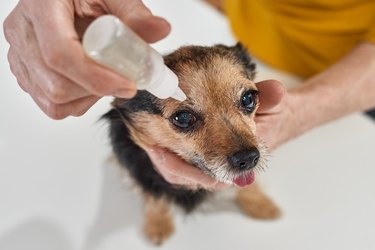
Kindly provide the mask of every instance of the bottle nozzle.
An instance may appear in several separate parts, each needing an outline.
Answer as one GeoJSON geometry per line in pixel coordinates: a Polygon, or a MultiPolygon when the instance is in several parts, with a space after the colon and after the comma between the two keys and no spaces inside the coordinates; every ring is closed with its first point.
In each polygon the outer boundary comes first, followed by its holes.
{"type": "Polygon", "coordinates": [[[179,101],[183,101],[187,98],[183,91],[178,87],[179,83],[178,78],[168,67],[163,64],[162,63],[163,68],[160,70],[155,71],[159,74],[159,76],[154,78],[157,79],[156,84],[149,84],[152,86],[150,86],[145,90],[147,90],[154,95],[159,98],[163,99],[171,97],[179,101]]]}
{"type": "Polygon", "coordinates": [[[182,102],[182,101],[186,100],[187,97],[186,96],[184,92],[178,87],[177,87],[175,91],[171,96],[171,98],[173,98],[177,100],[182,102]]]}

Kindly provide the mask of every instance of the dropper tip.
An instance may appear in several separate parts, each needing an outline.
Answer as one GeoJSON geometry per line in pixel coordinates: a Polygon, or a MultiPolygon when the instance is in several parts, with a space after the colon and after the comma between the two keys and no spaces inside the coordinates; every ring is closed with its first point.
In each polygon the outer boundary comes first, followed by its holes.
{"type": "Polygon", "coordinates": [[[171,97],[177,100],[182,102],[183,101],[187,99],[187,98],[184,92],[178,87],[175,91],[171,97]]]}

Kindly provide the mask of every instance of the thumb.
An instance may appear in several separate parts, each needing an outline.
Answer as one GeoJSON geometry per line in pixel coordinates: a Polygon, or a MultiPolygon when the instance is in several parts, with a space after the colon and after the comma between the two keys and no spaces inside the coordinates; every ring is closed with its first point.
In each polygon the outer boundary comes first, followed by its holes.
{"type": "Polygon", "coordinates": [[[259,92],[259,101],[260,105],[256,113],[260,113],[265,112],[275,107],[282,101],[285,94],[286,90],[282,83],[276,80],[267,80],[256,83],[257,88],[259,92]]]}
{"type": "Polygon", "coordinates": [[[163,18],[153,15],[149,9],[145,6],[141,0],[104,0],[109,12],[115,15],[125,23],[135,32],[147,42],[151,43],[160,40],[168,35],[170,31],[171,27],[169,23],[163,18]]]}

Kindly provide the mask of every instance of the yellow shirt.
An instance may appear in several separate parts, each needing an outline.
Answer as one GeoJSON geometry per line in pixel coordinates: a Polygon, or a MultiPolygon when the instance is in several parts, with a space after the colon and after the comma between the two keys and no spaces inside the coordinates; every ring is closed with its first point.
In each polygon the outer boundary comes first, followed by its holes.
{"type": "Polygon", "coordinates": [[[238,39],[259,59],[277,68],[305,77],[310,76],[323,70],[338,60],[361,41],[375,42],[375,0],[225,0],[224,5],[224,10],[229,18],[233,30],[238,39]]]}

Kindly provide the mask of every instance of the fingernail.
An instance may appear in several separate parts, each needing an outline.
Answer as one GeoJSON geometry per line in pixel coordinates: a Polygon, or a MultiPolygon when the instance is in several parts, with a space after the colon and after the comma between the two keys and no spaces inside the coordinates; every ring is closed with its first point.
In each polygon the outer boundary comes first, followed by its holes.
{"type": "Polygon", "coordinates": [[[132,98],[136,95],[137,91],[136,89],[121,89],[117,91],[114,94],[115,97],[126,98],[132,98]]]}

